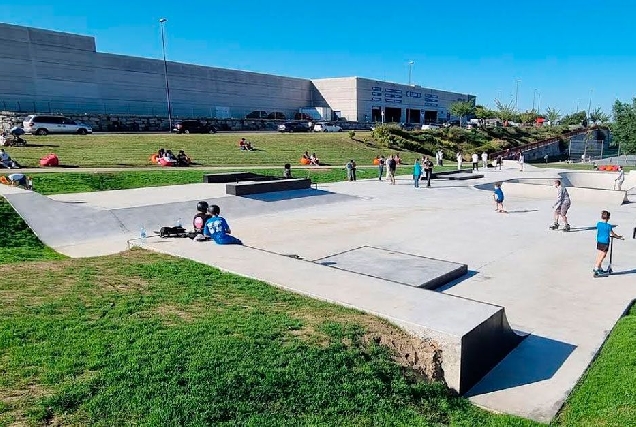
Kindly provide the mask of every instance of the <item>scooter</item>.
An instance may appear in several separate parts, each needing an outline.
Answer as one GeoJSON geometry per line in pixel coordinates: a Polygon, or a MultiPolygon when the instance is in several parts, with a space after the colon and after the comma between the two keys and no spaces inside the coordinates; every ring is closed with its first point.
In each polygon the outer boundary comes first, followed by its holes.
{"type": "Polygon", "coordinates": [[[610,241],[609,260],[608,268],[604,272],[595,274],[594,277],[606,277],[612,274],[613,272],[612,266],[613,256],[613,241],[617,238],[621,239],[619,240],[624,240],[624,238],[622,237],[611,237],[610,241]]]}

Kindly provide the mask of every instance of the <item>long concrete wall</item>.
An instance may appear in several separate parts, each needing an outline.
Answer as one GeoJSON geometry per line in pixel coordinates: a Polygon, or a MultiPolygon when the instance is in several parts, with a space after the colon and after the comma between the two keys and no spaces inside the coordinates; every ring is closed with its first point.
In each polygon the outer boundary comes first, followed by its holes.
{"type": "MultiPolygon", "coordinates": [[[[161,60],[102,53],[96,51],[95,38],[4,24],[0,25],[0,110],[35,112],[90,113],[123,113],[147,115],[166,115],[166,106],[164,68],[161,60]]],[[[174,116],[223,118],[244,117],[252,111],[281,112],[290,118],[301,108],[312,104],[313,87],[310,80],[169,62],[168,71],[174,116]]]]}

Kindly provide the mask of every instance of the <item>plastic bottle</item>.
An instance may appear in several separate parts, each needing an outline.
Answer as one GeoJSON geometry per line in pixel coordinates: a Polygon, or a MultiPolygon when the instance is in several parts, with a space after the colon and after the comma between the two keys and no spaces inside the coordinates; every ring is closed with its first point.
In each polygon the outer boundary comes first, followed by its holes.
{"type": "Polygon", "coordinates": [[[182,227],[182,222],[181,218],[178,218],[175,225],[177,227],[182,227]]]}
{"type": "Polygon", "coordinates": [[[140,238],[141,244],[145,244],[146,242],[147,234],[144,226],[141,226],[140,233],[140,238]]]}

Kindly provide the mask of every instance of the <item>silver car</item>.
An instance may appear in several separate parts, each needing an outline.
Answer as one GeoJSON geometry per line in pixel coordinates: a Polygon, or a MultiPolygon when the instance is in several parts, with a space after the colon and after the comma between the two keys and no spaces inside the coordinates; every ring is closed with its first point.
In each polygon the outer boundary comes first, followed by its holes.
{"type": "Polygon", "coordinates": [[[28,115],[23,122],[23,126],[26,133],[37,135],[46,135],[50,133],[58,133],[56,134],[67,133],[85,135],[93,132],[93,128],[86,124],[72,120],[63,116],[49,115],[28,115]]]}

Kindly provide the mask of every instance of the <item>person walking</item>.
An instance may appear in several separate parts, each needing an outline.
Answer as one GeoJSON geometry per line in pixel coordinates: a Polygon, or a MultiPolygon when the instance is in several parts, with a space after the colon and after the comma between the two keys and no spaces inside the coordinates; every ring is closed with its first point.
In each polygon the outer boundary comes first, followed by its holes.
{"type": "Polygon", "coordinates": [[[379,181],[381,181],[384,173],[385,163],[385,158],[384,156],[380,156],[378,164],[378,173],[379,181]]]}
{"type": "Polygon", "coordinates": [[[568,222],[567,215],[569,209],[571,205],[571,201],[569,197],[569,194],[566,188],[562,186],[561,180],[555,180],[554,183],[555,187],[557,190],[557,200],[553,206],[554,210],[554,224],[549,227],[553,230],[557,230],[559,227],[559,218],[563,218],[564,226],[563,231],[570,231],[570,226],[568,222]]]}
{"type": "Polygon", "coordinates": [[[520,168],[520,171],[524,171],[524,162],[525,160],[523,152],[520,151],[519,153],[518,160],[520,168]]]}
{"type": "Polygon", "coordinates": [[[500,171],[502,170],[503,156],[500,154],[499,154],[496,159],[496,165],[498,166],[498,170],[500,171]]]}
{"type": "Polygon", "coordinates": [[[462,154],[461,152],[458,152],[456,156],[457,162],[457,170],[461,170],[462,162],[463,161],[462,154]]]}
{"type": "Polygon", "coordinates": [[[413,170],[413,174],[414,184],[415,188],[419,188],[419,184],[422,174],[422,168],[419,159],[416,159],[414,165],[413,170]]]}
{"type": "Polygon", "coordinates": [[[481,153],[482,165],[485,170],[486,169],[488,168],[488,155],[486,151],[485,151],[481,153]]]}
{"type": "Polygon", "coordinates": [[[479,171],[479,155],[478,157],[477,153],[473,153],[471,157],[472,159],[472,172],[479,171]]]}
{"type": "Polygon", "coordinates": [[[355,181],[357,180],[356,175],[356,164],[355,160],[352,159],[351,161],[352,167],[352,171],[351,169],[352,175],[352,180],[355,181]]]}
{"type": "Polygon", "coordinates": [[[618,168],[619,174],[615,181],[614,188],[616,190],[620,191],[625,178],[625,176],[623,168],[620,165],[618,168]]]}
{"type": "Polygon", "coordinates": [[[396,183],[395,177],[397,165],[397,160],[392,155],[389,160],[387,165],[387,169],[388,177],[390,185],[395,185],[396,183]]]}
{"type": "Polygon", "coordinates": [[[423,166],[425,174],[425,178],[427,182],[427,187],[431,188],[430,187],[430,184],[432,175],[433,167],[433,163],[428,157],[424,157],[423,166]]]}

